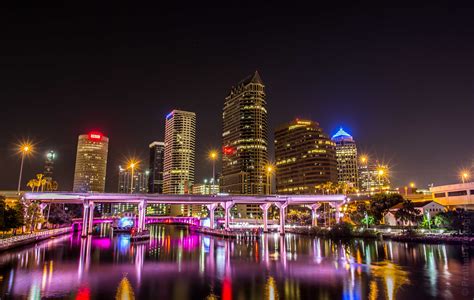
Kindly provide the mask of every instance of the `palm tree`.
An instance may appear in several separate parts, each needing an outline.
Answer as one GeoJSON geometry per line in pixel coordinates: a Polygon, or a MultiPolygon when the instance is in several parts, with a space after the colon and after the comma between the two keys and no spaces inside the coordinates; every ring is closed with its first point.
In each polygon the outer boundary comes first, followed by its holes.
{"type": "Polygon", "coordinates": [[[34,192],[34,190],[36,187],[36,181],[38,180],[34,179],[32,179],[28,181],[27,186],[31,188],[32,192],[34,192]]]}

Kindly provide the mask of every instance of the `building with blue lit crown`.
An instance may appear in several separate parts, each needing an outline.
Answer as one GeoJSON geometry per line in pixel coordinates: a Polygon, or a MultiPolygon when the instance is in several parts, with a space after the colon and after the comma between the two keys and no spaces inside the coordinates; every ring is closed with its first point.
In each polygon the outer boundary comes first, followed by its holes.
{"type": "Polygon", "coordinates": [[[358,183],[358,167],[357,148],[356,143],[351,135],[349,134],[341,127],[337,133],[332,136],[332,140],[336,145],[337,172],[338,174],[338,183],[344,184],[345,183],[357,189],[358,183]]]}

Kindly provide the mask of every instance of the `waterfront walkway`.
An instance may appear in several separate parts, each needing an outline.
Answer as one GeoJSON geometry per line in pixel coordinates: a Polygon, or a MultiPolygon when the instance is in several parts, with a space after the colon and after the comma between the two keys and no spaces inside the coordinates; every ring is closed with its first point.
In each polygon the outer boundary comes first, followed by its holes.
{"type": "Polygon", "coordinates": [[[54,229],[41,231],[32,233],[9,237],[10,238],[0,239],[0,251],[8,250],[9,249],[24,245],[38,241],[44,240],[52,237],[67,233],[72,231],[72,227],[63,227],[65,228],[54,229]]]}

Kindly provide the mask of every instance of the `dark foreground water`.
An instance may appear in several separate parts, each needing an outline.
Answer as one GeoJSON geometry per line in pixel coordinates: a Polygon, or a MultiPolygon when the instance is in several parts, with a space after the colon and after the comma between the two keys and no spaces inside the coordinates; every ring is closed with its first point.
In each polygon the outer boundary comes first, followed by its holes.
{"type": "Polygon", "coordinates": [[[151,228],[153,237],[151,241],[139,244],[130,243],[127,235],[110,238],[104,229],[101,236],[83,239],[76,235],[68,235],[49,240],[33,246],[0,254],[0,299],[18,298],[23,299],[59,298],[76,299],[248,299],[474,299],[474,249],[460,246],[412,244],[356,240],[346,243],[287,234],[283,239],[277,234],[264,235],[260,241],[229,241],[189,232],[187,228],[167,225],[156,225],[151,228]]]}

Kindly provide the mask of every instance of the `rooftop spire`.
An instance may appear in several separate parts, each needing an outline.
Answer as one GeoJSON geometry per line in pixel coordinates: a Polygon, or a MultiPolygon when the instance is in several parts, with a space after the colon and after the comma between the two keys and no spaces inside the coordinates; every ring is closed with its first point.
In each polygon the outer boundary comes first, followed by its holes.
{"type": "Polygon", "coordinates": [[[256,70],[253,76],[250,81],[253,83],[263,84],[263,82],[257,70],[256,70]]]}
{"type": "Polygon", "coordinates": [[[352,140],[352,136],[345,131],[344,130],[341,126],[339,130],[334,136],[333,134],[332,139],[341,138],[351,138],[352,140]]]}

